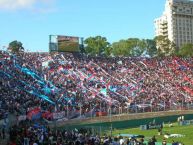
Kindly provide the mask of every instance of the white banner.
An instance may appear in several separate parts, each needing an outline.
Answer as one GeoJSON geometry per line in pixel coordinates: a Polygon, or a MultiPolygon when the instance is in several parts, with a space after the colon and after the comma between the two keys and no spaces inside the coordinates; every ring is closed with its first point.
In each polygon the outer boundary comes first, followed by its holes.
{"type": "Polygon", "coordinates": [[[25,115],[20,115],[22,116],[18,116],[17,120],[19,121],[23,121],[26,120],[27,116],[25,115]]]}
{"type": "Polygon", "coordinates": [[[60,119],[65,117],[65,112],[63,111],[64,112],[53,113],[53,119],[60,119]]]}

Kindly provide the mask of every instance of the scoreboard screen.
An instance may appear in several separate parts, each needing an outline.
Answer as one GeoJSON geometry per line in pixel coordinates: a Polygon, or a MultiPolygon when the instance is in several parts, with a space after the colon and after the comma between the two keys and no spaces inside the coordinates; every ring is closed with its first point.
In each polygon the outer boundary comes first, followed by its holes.
{"type": "Polygon", "coordinates": [[[78,52],[79,50],[79,37],[65,36],[57,36],[58,50],[58,52],[78,52]]]}

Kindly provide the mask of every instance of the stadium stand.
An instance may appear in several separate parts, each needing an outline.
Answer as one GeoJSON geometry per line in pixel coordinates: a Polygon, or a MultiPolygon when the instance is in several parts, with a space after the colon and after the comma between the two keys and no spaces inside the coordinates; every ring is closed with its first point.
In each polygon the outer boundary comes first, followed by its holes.
{"type": "Polygon", "coordinates": [[[189,109],[193,107],[193,62],[192,58],[164,57],[166,58],[130,58],[118,57],[114,58],[94,57],[82,55],[74,55],[70,53],[56,53],[52,54],[44,53],[23,53],[19,55],[14,55],[4,51],[0,51],[0,97],[0,119],[6,118],[6,114],[11,113],[17,115],[18,121],[27,120],[37,120],[41,118],[51,121],[58,119],[68,120],[76,118],[83,118],[95,116],[119,114],[127,112],[132,113],[138,112],[159,111],[177,109],[189,109]]]}

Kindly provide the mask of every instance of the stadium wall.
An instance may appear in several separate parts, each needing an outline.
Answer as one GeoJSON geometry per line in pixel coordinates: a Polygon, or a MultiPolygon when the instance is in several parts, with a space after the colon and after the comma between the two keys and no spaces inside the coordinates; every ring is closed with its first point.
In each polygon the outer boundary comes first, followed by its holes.
{"type": "MultiPolygon", "coordinates": [[[[89,128],[99,128],[108,129],[112,126],[113,129],[122,129],[129,128],[140,127],[138,126],[148,124],[154,120],[158,124],[165,122],[164,123],[172,122],[176,122],[178,117],[182,115],[173,115],[171,116],[154,117],[148,118],[138,119],[128,120],[124,120],[108,122],[90,123],[88,124],[83,122],[80,124],[75,124],[69,125],[71,124],[65,125],[61,128],[69,129],[80,128],[84,127],[89,128]]],[[[184,116],[185,120],[189,120],[193,119],[193,114],[181,114],[184,116]]]]}

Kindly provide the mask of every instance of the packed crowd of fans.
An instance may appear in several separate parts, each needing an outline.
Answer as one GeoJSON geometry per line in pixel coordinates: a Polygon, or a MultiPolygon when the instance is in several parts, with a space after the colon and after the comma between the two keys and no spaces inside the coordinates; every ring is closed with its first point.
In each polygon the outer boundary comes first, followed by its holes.
{"type": "MultiPolygon", "coordinates": [[[[113,114],[125,112],[155,111],[168,110],[173,108],[178,109],[187,109],[193,106],[193,58],[180,58],[176,57],[158,58],[125,58],[121,57],[111,58],[85,56],[80,54],[60,53],[48,54],[50,53],[24,53],[17,55],[11,54],[5,51],[0,51],[0,119],[7,117],[8,112],[20,116],[25,115],[32,120],[33,113],[39,114],[49,120],[54,118],[49,115],[55,112],[63,112],[63,117],[67,119],[96,116],[98,112],[106,114],[113,114]],[[35,111],[30,114],[31,110],[35,111]]],[[[123,139],[122,137],[114,138],[106,136],[102,137],[83,129],[70,131],[63,130],[61,131],[51,130],[47,127],[39,125],[32,125],[25,122],[21,121],[18,126],[13,126],[9,131],[10,140],[12,144],[23,144],[23,143],[36,145],[37,144],[115,144],[134,144],[134,142],[143,143],[143,139],[139,141],[133,138],[129,138],[123,139]]],[[[5,128],[3,128],[2,133],[3,139],[5,136],[5,128]]],[[[155,141],[152,137],[152,142],[155,141]]]]}
{"type": "MultiPolygon", "coordinates": [[[[57,130],[59,129],[50,129],[50,127],[45,125],[45,123],[39,122],[34,124],[29,121],[22,121],[17,125],[15,125],[9,128],[9,140],[6,145],[86,145],[84,144],[91,145],[155,145],[157,141],[156,137],[154,136],[149,138],[148,141],[145,141],[145,136],[141,135],[123,134],[118,134],[113,136],[108,134],[99,132],[100,131],[93,130],[93,128],[84,128],[67,130],[63,129],[57,130]]],[[[183,143],[177,142],[176,143],[173,139],[172,145],[183,145],[183,143]]],[[[162,144],[162,145],[166,145],[167,143],[166,139],[164,138],[163,137],[162,144]]],[[[4,133],[1,137],[4,139],[7,138],[5,134],[4,133]]]]}
{"type": "MultiPolygon", "coordinates": [[[[109,135],[105,134],[101,134],[98,132],[93,132],[91,128],[87,128],[87,129],[83,128],[70,130],[52,130],[47,126],[46,126],[39,124],[29,125],[29,122],[23,121],[25,122],[20,122],[19,126],[14,126],[10,128],[9,133],[10,139],[9,144],[14,145],[23,145],[21,144],[28,145],[58,145],[82,145],[86,144],[93,145],[98,145],[102,144],[107,145],[112,144],[117,145],[121,145],[125,144],[130,145],[138,144],[139,145],[143,145],[144,140],[144,136],[134,137],[136,136],[130,137],[124,137],[120,135],[114,136],[116,137],[112,137],[109,135]]],[[[156,141],[155,137],[153,137],[150,141],[155,143],[156,141]]]]}
{"type": "Polygon", "coordinates": [[[115,113],[129,109],[130,112],[138,110],[139,111],[155,111],[171,109],[172,107],[185,108],[190,107],[193,103],[193,73],[193,58],[179,58],[175,57],[161,58],[125,58],[121,57],[111,58],[85,56],[78,54],[74,55],[69,53],[57,53],[53,54],[43,53],[25,53],[18,55],[10,54],[4,51],[0,51],[0,90],[1,88],[0,97],[1,95],[0,102],[1,108],[0,112],[1,118],[6,111],[17,113],[19,115],[24,115],[32,109],[39,106],[43,111],[54,112],[59,112],[64,111],[67,118],[73,115],[75,116],[81,112],[82,115],[87,116],[97,112],[107,112],[115,113]]]}

